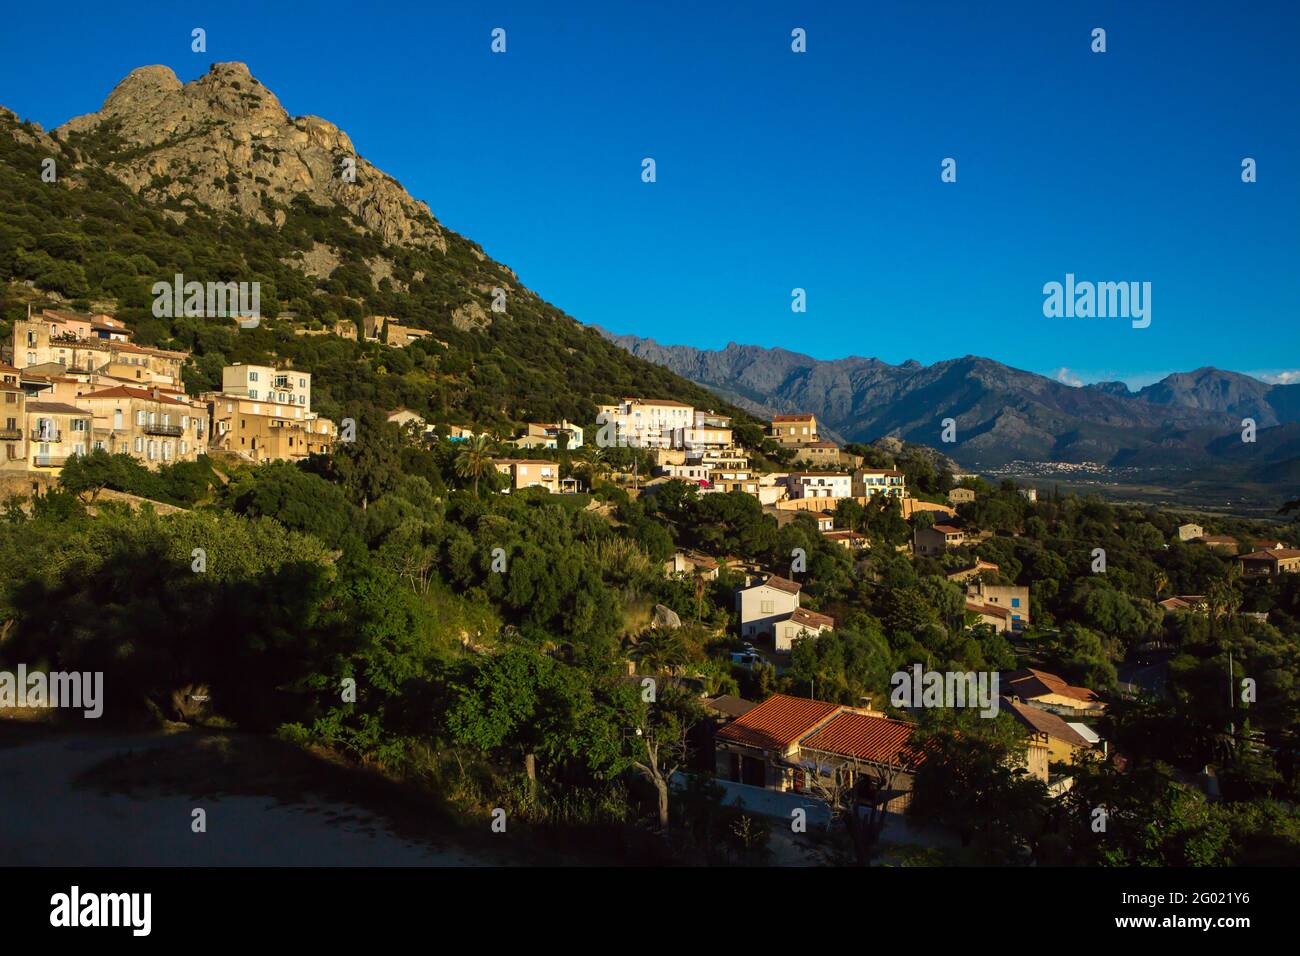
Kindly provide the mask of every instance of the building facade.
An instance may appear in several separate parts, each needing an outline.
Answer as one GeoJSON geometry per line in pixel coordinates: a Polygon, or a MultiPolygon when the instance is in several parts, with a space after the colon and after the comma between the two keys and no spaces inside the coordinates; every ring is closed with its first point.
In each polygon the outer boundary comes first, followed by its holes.
{"type": "Polygon", "coordinates": [[[789,446],[798,445],[820,441],[814,414],[797,414],[795,415],[779,415],[772,418],[770,425],[770,436],[781,444],[789,446]]]}

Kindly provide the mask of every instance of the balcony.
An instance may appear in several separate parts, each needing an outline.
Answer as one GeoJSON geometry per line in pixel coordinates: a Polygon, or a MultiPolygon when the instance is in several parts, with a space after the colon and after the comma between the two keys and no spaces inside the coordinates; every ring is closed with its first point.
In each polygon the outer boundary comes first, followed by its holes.
{"type": "Polygon", "coordinates": [[[169,424],[151,423],[143,426],[143,430],[146,434],[162,436],[179,437],[183,434],[182,426],[169,424]]]}
{"type": "Polygon", "coordinates": [[[23,437],[22,429],[16,428],[0,428],[0,441],[20,441],[23,437]]]}
{"type": "Polygon", "coordinates": [[[29,434],[30,440],[39,442],[54,443],[62,443],[62,438],[61,431],[55,430],[48,430],[32,429],[29,434]]]}
{"type": "Polygon", "coordinates": [[[34,458],[34,463],[36,467],[61,467],[66,463],[68,456],[63,456],[41,455],[37,454],[34,458]]]}

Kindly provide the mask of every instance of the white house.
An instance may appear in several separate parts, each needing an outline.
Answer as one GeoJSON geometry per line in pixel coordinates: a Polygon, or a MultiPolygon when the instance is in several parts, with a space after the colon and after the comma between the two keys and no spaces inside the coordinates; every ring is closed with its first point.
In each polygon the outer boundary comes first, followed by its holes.
{"type": "Polygon", "coordinates": [[[809,637],[819,637],[823,632],[834,630],[834,620],[829,616],[798,607],[790,615],[776,623],[774,635],[774,647],[777,652],[791,652],[794,641],[809,637]]]}
{"type": "Polygon", "coordinates": [[[782,653],[791,652],[795,640],[807,637],[815,637],[834,628],[834,620],[828,616],[799,607],[801,584],[772,574],[762,583],[752,585],[737,592],[737,605],[739,613],[742,637],[753,638],[772,637],[774,651],[782,653]]]}
{"type": "Polygon", "coordinates": [[[830,472],[793,472],[788,475],[787,481],[790,499],[825,498],[832,500],[850,497],[852,493],[852,475],[830,472]]]}
{"type": "Polygon", "coordinates": [[[764,582],[741,589],[737,592],[737,607],[742,637],[751,638],[775,633],[776,624],[799,608],[801,584],[772,574],[764,582]]]}

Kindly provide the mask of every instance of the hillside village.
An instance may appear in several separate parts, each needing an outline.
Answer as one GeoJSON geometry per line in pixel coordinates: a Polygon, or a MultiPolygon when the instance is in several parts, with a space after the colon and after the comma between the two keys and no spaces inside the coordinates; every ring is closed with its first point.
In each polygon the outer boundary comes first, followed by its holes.
{"type": "MultiPolygon", "coordinates": [[[[501,813],[512,838],[569,861],[726,865],[780,862],[1121,866],[1264,865],[1300,860],[1300,501],[1255,519],[1124,503],[966,472],[940,450],[900,439],[947,410],[913,402],[904,427],[862,428],[870,441],[843,441],[800,400],[761,419],[694,381],[633,355],[551,305],[363,159],[354,184],[336,175],[338,154],[355,152],[345,133],[317,116],[291,117],[242,64],[221,64],[188,84],[162,66],[134,70],[95,112],[49,132],[0,109],[0,301],[0,663],[106,674],[114,690],[104,724],[259,737],[399,788],[408,802],[462,834],[484,834],[501,813]],[[264,309],[256,322],[150,310],[150,288],[180,275],[257,285],[264,309]],[[791,821],[811,806],[813,825],[799,833],[791,821]],[[56,161],[58,181],[39,179],[44,159],[56,161]]],[[[1153,446],[1166,439],[1162,409],[1125,399],[1153,446]]],[[[1005,391],[984,392],[979,420],[1016,419],[1005,391]]],[[[1220,430],[1227,412],[1180,411],[1174,425],[1220,430]]],[[[936,369],[892,367],[924,396],[936,369]]],[[[1044,404],[1030,417],[1044,435],[1062,419],[1044,404]]],[[[998,453],[996,429],[962,439],[998,453]]],[[[1070,429],[1050,442],[1092,442],[1098,433],[1070,429]]],[[[1064,403],[1078,396],[1057,383],[1041,394],[1064,403]]]]}
{"type": "MultiPolygon", "coordinates": [[[[405,408],[388,410],[383,423],[412,448],[447,449],[449,469],[479,492],[540,502],[567,499],[618,524],[653,514],[672,527],[695,508],[746,501],[744,518],[799,545],[730,549],[704,546],[689,533],[654,539],[667,591],[644,626],[623,629],[625,680],[663,682],[699,712],[677,768],[657,768],[650,778],[661,788],[660,823],[667,826],[667,796],[687,766],[712,775],[725,800],[780,819],[811,797],[844,820],[856,852],[866,855],[888,818],[909,819],[917,778],[954,738],[937,738],[923,699],[895,700],[876,676],[853,691],[818,659],[822,651],[861,632],[860,606],[827,588],[828,562],[867,583],[898,561],[934,576],[938,607],[951,600],[945,632],[987,645],[964,663],[996,664],[996,707],[1011,720],[1017,744],[1003,760],[1052,801],[1067,799],[1079,773],[1123,772],[1132,759],[1105,717],[1110,704],[1166,695],[1172,678],[1166,634],[1187,616],[1214,621],[1226,614],[1267,627],[1269,611],[1240,610],[1241,595],[1172,594],[1151,606],[1148,633],[1098,690],[1044,669],[1043,661],[1070,659],[1042,649],[1061,640],[1061,629],[1039,621],[1040,581],[990,558],[1023,533],[996,516],[981,528],[981,507],[1017,501],[1031,513],[1041,505],[1038,490],[1007,485],[995,491],[976,476],[920,472],[926,489],[909,488],[905,470],[867,465],[879,450],[823,440],[814,415],[776,415],[763,430],[734,425],[731,415],[660,397],[628,397],[598,406],[595,422],[523,422],[514,434],[496,434],[469,422],[432,424],[405,408]],[[876,823],[858,827],[861,812],[876,823]]],[[[4,405],[0,480],[36,504],[66,487],[114,488],[112,477],[93,478],[94,464],[127,457],[152,473],[201,462],[236,478],[243,469],[326,461],[356,439],[313,410],[311,369],[234,363],[221,368],[221,389],[189,395],[182,380],[189,353],[134,344],[132,328],[112,316],[44,307],[15,322],[0,371],[4,405]]],[[[1169,541],[1229,560],[1230,580],[1274,582],[1300,569],[1300,553],[1282,539],[1208,533],[1201,525],[1185,521],[1172,530],[1169,541]]],[[[424,336],[383,316],[319,332],[400,349],[424,336]]],[[[1219,773],[1209,766],[1180,778],[1195,790],[1220,798],[1219,773]]],[[[956,679],[974,702],[978,667],[956,679]]],[[[921,800],[922,818],[942,823],[947,813],[921,800]]]]}

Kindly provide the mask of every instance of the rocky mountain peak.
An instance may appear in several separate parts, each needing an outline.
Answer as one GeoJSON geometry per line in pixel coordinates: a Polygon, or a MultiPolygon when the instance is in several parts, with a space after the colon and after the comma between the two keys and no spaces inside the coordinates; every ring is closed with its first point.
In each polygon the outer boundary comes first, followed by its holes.
{"type": "Polygon", "coordinates": [[[75,118],[53,132],[59,140],[91,153],[90,157],[148,201],[183,207],[199,205],[280,226],[286,219],[284,211],[267,205],[289,206],[300,195],[321,206],[341,205],[386,244],[447,248],[443,231],[424,203],[414,200],[397,182],[359,156],[351,139],[334,124],[315,116],[290,117],[276,96],[253,76],[246,63],[214,63],[204,76],[183,84],[169,67],[155,65],[135,69],[114,88],[99,111],[75,118]],[[344,176],[344,160],[355,160],[355,182],[344,176]]]}

